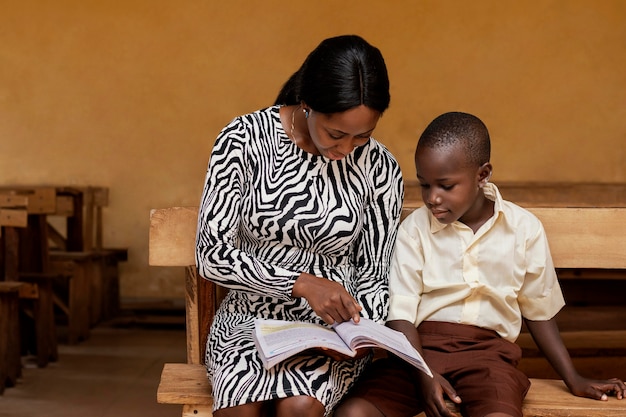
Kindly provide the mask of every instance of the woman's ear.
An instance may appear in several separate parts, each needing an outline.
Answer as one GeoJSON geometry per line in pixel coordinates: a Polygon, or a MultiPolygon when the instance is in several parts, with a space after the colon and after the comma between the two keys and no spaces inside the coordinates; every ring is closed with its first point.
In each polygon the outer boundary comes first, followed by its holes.
{"type": "Polygon", "coordinates": [[[308,119],[310,114],[311,109],[310,108],[302,99],[300,102],[300,107],[301,107],[306,119],[308,119]]]}
{"type": "Polygon", "coordinates": [[[478,176],[479,184],[479,188],[481,188],[485,186],[489,181],[492,175],[493,169],[491,163],[487,162],[482,165],[479,169],[478,176]]]}

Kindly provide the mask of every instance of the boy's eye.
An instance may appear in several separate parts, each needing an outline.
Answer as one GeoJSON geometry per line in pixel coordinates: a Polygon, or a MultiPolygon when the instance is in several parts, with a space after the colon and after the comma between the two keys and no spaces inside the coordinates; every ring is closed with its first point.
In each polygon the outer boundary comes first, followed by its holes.
{"type": "Polygon", "coordinates": [[[425,184],[421,183],[419,185],[420,187],[425,189],[430,187],[429,184],[425,184]]]}
{"type": "Polygon", "coordinates": [[[447,191],[451,190],[454,186],[455,185],[441,185],[441,188],[447,191]]]}

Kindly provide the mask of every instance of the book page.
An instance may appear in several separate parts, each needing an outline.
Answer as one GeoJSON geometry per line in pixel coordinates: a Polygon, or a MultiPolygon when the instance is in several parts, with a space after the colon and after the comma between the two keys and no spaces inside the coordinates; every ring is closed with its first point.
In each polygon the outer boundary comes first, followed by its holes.
{"type": "Polygon", "coordinates": [[[337,334],[333,329],[312,323],[263,319],[256,319],[253,336],[260,356],[267,368],[271,367],[285,359],[307,349],[319,347],[333,350],[352,357],[357,353],[347,345],[337,334]]]}
{"type": "Polygon", "coordinates": [[[394,330],[383,325],[362,317],[357,325],[352,321],[350,321],[334,325],[335,330],[344,340],[350,347],[356,350],[363,347],[380,347],[392,353],[411,364],[423,372],[432,377],[432,373],[423,359],[421,355],[411,344],[403,333],[394,330]]]}

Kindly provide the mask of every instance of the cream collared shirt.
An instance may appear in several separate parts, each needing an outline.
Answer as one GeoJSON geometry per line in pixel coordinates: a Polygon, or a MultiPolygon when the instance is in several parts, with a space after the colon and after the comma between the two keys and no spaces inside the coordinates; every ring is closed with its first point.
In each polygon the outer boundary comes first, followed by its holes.
{"type": "Polygon", "coordinates": [[[532,320],[549,320],[565,305],[553,265],[546,235],[541,223],[532,213],[510,202],[503,200],[496,186],[489,183],[483,188],[488,199],[495,201],[494,214],[475,234],[469,227],[457,221],[448,225],[440,224],[425,206],[415,210],[402,223],[399,229],[389,277],[390,303],[388,320],[404,319],[418,325],[423,321],[441,321],[473,325],[494,330],[507,340],[515,341],[519,335],[523,317],[532,320]]]}

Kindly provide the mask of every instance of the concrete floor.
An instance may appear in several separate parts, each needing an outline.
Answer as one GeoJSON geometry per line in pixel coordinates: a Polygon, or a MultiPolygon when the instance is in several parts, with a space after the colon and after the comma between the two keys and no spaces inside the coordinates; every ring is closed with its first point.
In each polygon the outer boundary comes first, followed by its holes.
{"type": "Polygon", "coordinates": [[[15,387],[7,388],[0,398],[0,417],[75,417],[129,417],[133,416],[176,417],[181,416],[181,406],[156,404],[156,392],[162,367],[165,362],[186,362],[186,346],[185,333],[182,328],[171,329],[155,328],[100,326],[92,329],[89,339],[75,346],[59,345],[59,360],[43,368],[38,368],[26,361],[22,376],[15,387]]]}

